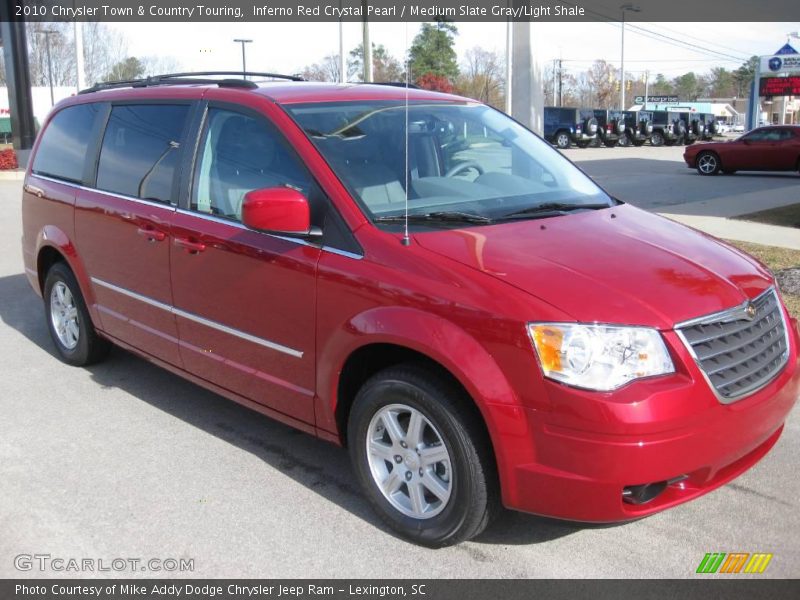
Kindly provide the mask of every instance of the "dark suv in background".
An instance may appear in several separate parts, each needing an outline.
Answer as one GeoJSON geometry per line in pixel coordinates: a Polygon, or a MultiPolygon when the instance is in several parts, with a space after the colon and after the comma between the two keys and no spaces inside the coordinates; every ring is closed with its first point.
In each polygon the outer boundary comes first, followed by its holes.
{"type": "Polygon", "coordinates": [[[665,145],[670,146],[680,142],[685,136],[687,127],[686,122],[681,117],[681,113],[670,111],[658,110],[652,112],[653,118],[653,128],[650,139],[652,146],[661,146],[665,145]]]}
{"type": "Polygon", "coordinates": [[[686,130],[683,136],[682,143],[689,145],[699,140],[704,139],[706,132],[705,120],[702,113],[683,111],[685,112],[680,112],[680,120],[686,123],[686,130]]]}
{"type": "Polygon", "coordinates": [[[585,109],[554,107],[544,107],[544,138],[561,149],[567,149],[573,142],[580,148],[585,148],[597,138],[598,125],[594,109],[585,109]]]}
{"type": "Polygon", "coordinates": [[[597,123],[598,142],[602,142],[607,147],[612,147],[616,146],[624,135],[626,126],[623,111],[615,110],[595,109],[593,113],[597,123]]]}
{"type": "Polygon", "coordinates": [[[701,116],[703,120],[705,127],[705,132],[701,139],[709,141],[712,140],[714,136],[720,134],[719,127],[715,115],[708,113],[702,113],[701,116]]]}
{"type": "Polygon", "coordinates": [[[653,131],[653,113],[649,111],[624,111],[625,134],[624,138],[619,141],[626,145],[629,143],[635,146],[642,146],[650,137],[653,131]]]}

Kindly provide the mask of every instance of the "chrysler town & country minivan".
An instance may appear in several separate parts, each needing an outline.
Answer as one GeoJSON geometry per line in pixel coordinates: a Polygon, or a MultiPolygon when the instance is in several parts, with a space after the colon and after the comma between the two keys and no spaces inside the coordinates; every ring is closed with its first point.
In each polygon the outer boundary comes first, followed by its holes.
{"type": "Polygon", "coordinates": [[[23,187],[24,266],[32,287],[44,300],[46,322],[60,357],[73,366],[101,361],[112,343],[252,409],[350,450],[355,477],[380,516],[402,536],[432,547],[475,537],[502,507],[576,521],[613,522],[636,519],[700,496],[730,481],[760,460],[777,441],[800,389],[798,322],[788,314],[770,271],[754,259],[714,238],[616,200],[536,135],[494,108],[453,95],[386,86],[165,76],[132,82],[101,85],[57,104],[36,142],[23,187]]]}

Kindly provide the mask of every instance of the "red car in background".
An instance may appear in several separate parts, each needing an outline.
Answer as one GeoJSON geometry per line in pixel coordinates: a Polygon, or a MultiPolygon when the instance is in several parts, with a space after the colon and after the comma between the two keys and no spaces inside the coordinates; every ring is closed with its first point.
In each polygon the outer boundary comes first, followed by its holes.
{"type": "Polygon", "coordinates": [[[253,79],[205,79],[206,73],[100,85],[56,105],[38,137],[26,175],[22,203],[24,265],[30,284],[44,300],[44,316],[59,358],[79,367],[104,359],[112,343],[239,403],[328,441],[350,448],[354,479],[385,522],[403,536],[431,547],[452,544],[478,535],[501,505],[517,510],[591,522],[625,521],[663,510],[725,484],[760,460],[776,442],[800,390],[798,323],[787,312],[770,271],[759,262],[725,243],[614,199],[551,146],[498,110],[462,97],[379,85],[336,85],[294,81],[254,83],[253,79]]]}
{"type": "Polygon", "coordinates": [[[800,126],[782,125],[757,128],[734,140],[723,142],[712,142],[688,146],[684,153],[684,158],[689,168],[696,168],[701,175],[715,175],[719,173],[732,174],[738,170],[753,171],[800,171],[800,126]]]}

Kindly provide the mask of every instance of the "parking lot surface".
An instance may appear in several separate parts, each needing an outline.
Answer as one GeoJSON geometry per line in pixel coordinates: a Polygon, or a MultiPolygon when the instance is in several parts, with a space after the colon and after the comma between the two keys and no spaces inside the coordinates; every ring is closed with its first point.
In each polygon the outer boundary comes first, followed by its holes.
{"type": "MultiPolygon", "coordinates": [[[[5,209],[0,225],[0,340],[2,372],[0,399],[0,577],[90,576],[94,573],[21,572],[14,568],[15,555],[45,553],[55,557],[112,560],[117,557],[194,559],[193,573],[141,573],[146,576],[241,577],[425,577],[691,577],[706,552],[769,552],[775,555],[763,577],[795,577],[800,571],[800,482],[796,475],[800,445],[800,418],[795,409],[778,444],[760,464],[732,483],[693,502],[637,522],[603,527],[564,523],[508,511],[475,541],[436,551],[414,546],[394,537],[380,523],[360,494],[344,451],[290,429],[202,389],[121,350],[115,350],[108,361],[85,370],[68,367],[55,358],[44,321],[42,303],[30,289],[21,269],[20,182],[0,182],[0,202],[5,209]]],[[[788,194],[798,199],[799,177],[776,175],[701,178],[680,163],[680,148],[568,150],[595,179],[621,198],[651,209],[749,193],[756,203],[785,202],[788,194]]]]}

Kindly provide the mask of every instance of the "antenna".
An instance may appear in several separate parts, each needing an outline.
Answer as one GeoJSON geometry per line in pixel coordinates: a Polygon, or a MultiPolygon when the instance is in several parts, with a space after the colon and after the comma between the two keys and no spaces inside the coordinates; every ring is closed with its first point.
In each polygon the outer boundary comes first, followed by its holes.
{"type": "Polygon", "coordinates": [[[408,226],[408,207],[409,185],[409,63],[408,40],[408,20],[405,23],[405,54],[406,58],[405,79],[405,104],[404,108],[405,112],[405,133],[404,137],[405,153],[405,184],[404,229],[404,234],[401,242],[403,246],[410,246],[410,240],[408,226]]]}

